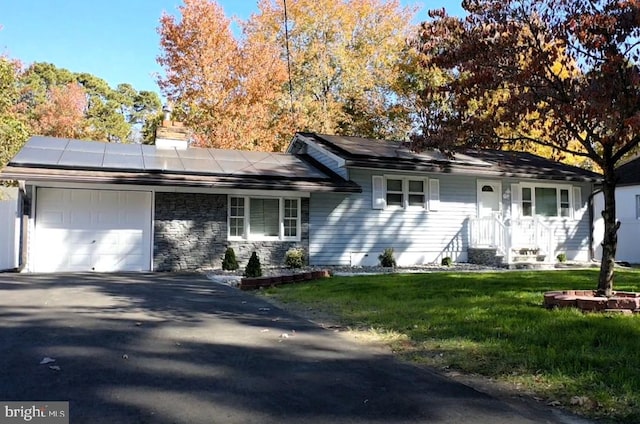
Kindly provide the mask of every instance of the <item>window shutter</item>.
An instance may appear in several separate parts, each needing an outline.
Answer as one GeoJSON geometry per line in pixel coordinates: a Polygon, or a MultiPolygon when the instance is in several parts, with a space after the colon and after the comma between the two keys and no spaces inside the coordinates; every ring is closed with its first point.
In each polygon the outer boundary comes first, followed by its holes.
{"type": "Polygon", "coordinates": [[[578,187],[574,186],[573,188],[572,186],[573,194],[573,210],[574,218],[579,218],[579,214],[582,209],[582,194],[581,187],[578,187]]]}
{"type": "Polygon", "coordinates": [[[384,176],[372,176],[372,209],[383,209],[386,207],[386,203],[384,185],[384,176]]]}
{"type": "Polygon", "coordinates": [[[440,194],[439,179],[429,179],[429,211],[436,211],[440,209],[440,194]]]}
{"type": "Polygon", "coordinates": [[[519,184],[511,184],[511,218],[519,218],[521,215],[521,189],[519,184]]]}

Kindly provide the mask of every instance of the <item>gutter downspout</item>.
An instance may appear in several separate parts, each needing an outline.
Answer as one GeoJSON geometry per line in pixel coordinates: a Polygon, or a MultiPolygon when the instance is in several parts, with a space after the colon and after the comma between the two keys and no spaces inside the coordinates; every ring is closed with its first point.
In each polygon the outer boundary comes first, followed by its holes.
{"type": "Polygon", "coordinates": [[[594,240],[593,234],[595,227],[595,218],[594,201],[594,197],[603,191],[601,189],[597,189],[590,194],[588,198],[588,206],[590,230],[589,235],[589,261],[596,261],[595,255],[594,240]]]}
{"type": "Polygon", "coordinates": [[[19,204],[20,224],[20,232],[19,255],[18,268],[15,270],[18,272],[23,272],[26,264],[27,242],[27,232],[28,220],[29,219],[25,220],[25,201],[27,197],[26,194],[24,181],[19,181],[19,204]]]}

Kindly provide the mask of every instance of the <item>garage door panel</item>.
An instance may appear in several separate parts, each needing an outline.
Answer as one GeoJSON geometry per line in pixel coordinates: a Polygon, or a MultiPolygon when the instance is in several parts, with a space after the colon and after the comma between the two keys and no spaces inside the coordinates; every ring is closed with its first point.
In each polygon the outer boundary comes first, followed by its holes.
{"type": "Polygon", "coordinates": [[[140,192],[73,189],[55,189],[41,188],[37,190],[36,205],[36,233],[32,268],[36,271],[142,271],[149,270],[151,249],[151,201],[152,197],[150,192],[140,192]]]}
{"type": "Polygon", "coordinates": [[[65,221],[64,212],[60,210],[49,210],[44,213],[40,214],[39,218],[41,222],[47,225],[48,227],[59,228],[64,225],[65,221]]]}

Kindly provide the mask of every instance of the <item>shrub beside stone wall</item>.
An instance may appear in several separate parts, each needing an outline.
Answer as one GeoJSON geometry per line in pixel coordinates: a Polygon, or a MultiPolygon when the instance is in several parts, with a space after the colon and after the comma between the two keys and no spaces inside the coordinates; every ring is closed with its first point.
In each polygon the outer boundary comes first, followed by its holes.
{"type": "Polygon", "coordinates": [[[309,235],[309,199],[302,199],[301,208],[301,242],[261,241],[257,242],[227,241],[227,195],[217,194],[175,193],[159,193],[155,194],[154,242],[154,271],[174,271],[195,270],[205,268],[220,268],[226,247],[232,247],[235,251],[237,260],[242,270],[252,253],[256,251],[263,266],[283,266],[286,251],[293,247],[301,247],[308,253],[309,235]]]}

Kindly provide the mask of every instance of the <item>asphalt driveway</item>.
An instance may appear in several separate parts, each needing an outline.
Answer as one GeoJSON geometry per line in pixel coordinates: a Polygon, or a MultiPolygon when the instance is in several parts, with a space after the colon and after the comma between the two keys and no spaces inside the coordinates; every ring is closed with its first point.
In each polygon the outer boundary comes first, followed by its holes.
{"type": "Polygon", "coordinates": [[[576,423],[581,421],[548,408],[533,409],[522,404],[506,403],[428,371],[395,360],[384,351],[367,347],[278,309],[258,297],[210,281],[201,275],[173,274],[94,274],[48,275],[0,274],[0,401],[21,400],[70,400],[70,423],[379,423],[487,423],[491,424],[576,423]],[[56,361],[41,365],[45,357],[56,361]]]}

